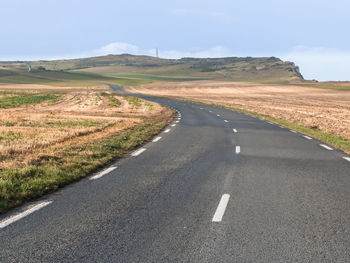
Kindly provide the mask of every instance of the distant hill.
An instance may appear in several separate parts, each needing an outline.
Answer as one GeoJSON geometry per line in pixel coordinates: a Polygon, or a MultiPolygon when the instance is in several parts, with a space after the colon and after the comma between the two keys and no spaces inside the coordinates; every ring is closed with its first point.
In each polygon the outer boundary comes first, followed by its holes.
{"type": "Polygon", "coordinates": [[[30,67],[32,71],[83,71],[116,77],[119,73],[122,76],[130,76],[133,78],[139,78],[145,75],[156,78],[170,78],[205,79],[235,81],[286,82],[304,80],[297,66],[291,62],[286,62],[274,57],[261,57],[257,58],[249,57],[206,58],[163,59],[149,56],[137,56],[126,54],[121,55],[112,55],[96,57],[77,59],[45,61],[30,61],[0,62],[0,67],[8,70],[27,71],[30,67]]]}

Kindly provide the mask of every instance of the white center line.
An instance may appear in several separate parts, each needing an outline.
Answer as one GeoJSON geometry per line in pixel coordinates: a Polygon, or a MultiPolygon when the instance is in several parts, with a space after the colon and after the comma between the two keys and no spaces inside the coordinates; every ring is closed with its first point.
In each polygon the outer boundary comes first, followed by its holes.
{"type": "Polygon", "coordinates": [[[348,157],[344,157],[342,158],[350,162],[350,158],[348,157]]]}
{"type": "Polygon", "coordinates": [[[36,205],[21,213],[11,217],[1,222],[0,223],[0,229],[4,228],[9,225],[21,219],[38,210],[52,203],[54,201],[45,201],[36,205]]]}
{"type": "Polygon", "coordinates": [[[131,154],[134,158],[135,157],[139,155],[148,149],[145,148],[142,148],[136,151],[131,154]]]}
{"type": "Polygon", "coordinates": [[[163,132],[166,133],[167,133],[171,130],[169,129],[167,129],[163,132]]]}
{"type": "Polygon", "coordinates": [[[227,205],[229,201],[230,195],[228,194],[224,194],[221,198],[221,199],[214,215],[212,219],[212,222],[221,222],[226,209],[227,205]]]}
{"type": "Polygon", "coordinates": [[[237,133],[237,130],[235,129],[232,130],[234,131],[232,132],[237,133]]]}
{"type": "Polygon", "coordinates": [[[229,122],[226,120],[224,120],[224,122],[229,122]]]}
{"type": "Polygon", "coordinates": [[[236,146],[236,154],[239,154],[241,150],[240,147],[241,146],[236,146]]]}
{"type": "Polygon", "coordinates": [[[328,146],[323,144],[320,144],[320,146],[328,150],[332,150],[334,149],[328,146]]]}
{"type": "Polygon", "coordinates": [[[159,136],[155,138],[152,142],[156,142],[160,140],[162,137],[159,136]]]}
{"type": "Polygon", "coordinates": [[[110,167],[108,168],[103,171],[99,173],[94,176],[93,176],[88,180],[94,180],[98,179],[107,174],[116,169],[118,167],[110,167]]]}
{"type": "Polygon", "coordinates": [[[173,127],[174,127],[177,125],[175,124],[170,125],[173,127]]]}
{"type": "Polygon", "coordinates": [[[303,137],[309,140],[312,140],[312,138],[308,136],[304,135],[303,136],[303,137]]]}

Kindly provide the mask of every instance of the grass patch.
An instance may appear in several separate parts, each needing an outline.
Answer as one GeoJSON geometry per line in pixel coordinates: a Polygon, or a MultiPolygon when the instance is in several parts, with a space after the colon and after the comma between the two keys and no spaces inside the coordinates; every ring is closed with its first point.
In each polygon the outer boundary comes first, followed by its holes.
{"type": "Polygon", "coordinates": [[[51,156],[43,156],[34,163],[22,168],[16,168],[0,169],[0,213],[4,213],[11,208],[19,205],[25,202],[56,190],[61,187],[86,176],[133,149],[137,146],[149,140],[168,124],[169,119],[162,116],[158,119],[144,122],[135,127],[116,134],[112,136],[89,143],[83,146],[67,146],[64,149],[64,156],[58,157],[57,155],[51,156]]]}
{"type": "Polygon", "coordinates": [[[9,97],[1,97],[0,100],[0,108],[12,108],[28,104],[35,104],[40,103],[46,101],[50,101],[55,100],[59,98],[59,96],[50,94],[26,94],[22,95],[9,97]]]}
{"type": "Polygon", "coordinates": [[[130,96],[126,96],[124,97],[133,108],[137,108],[141,106],[142,102],[142,100],[136,97],[130,96]]]}

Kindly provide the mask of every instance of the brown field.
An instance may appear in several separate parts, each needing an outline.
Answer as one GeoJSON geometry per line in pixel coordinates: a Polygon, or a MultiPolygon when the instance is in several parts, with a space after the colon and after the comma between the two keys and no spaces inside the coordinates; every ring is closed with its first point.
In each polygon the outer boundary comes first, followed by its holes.
{"type": "MultiPolygon", "coordinates": [[[[131,101],[128,97],[113,95],[108,87],[82,88],[54,87],[38,85],[0,85],[0,91],[14,91],[19,92],[24,90],[28,93],[34,93],[40,91],[61,92],[59,100],[4,109],[0,107],[0,165],[1,169],[23,167],[27,165],[34,164],[46,156],[54,156],[58,158],[64,155],[65,146],[72,146],[83,145],[133,127],[145,121],[157,118],[162,115],[172,115],[169,110],[157,104],[136,99],[131,101]],[[119,104],[114,106],[112,102],[119,104]]],[[[5,96],[14,96],[10,94],[5,96]]]]}
{"type": "Polygon", "coordinates": [[[326,89],[311,88],[299,86],[283,85],[266,85],[253,83],[231,82],[197,81],[195,82],[167,83],[151,83],[136,87],[128,87],[128,91],[160,96],[164,96],[226,106],[243,109],[281,119],[294,123],[315,129],[350,140],[350,91],[345,91],[326,89]]]}

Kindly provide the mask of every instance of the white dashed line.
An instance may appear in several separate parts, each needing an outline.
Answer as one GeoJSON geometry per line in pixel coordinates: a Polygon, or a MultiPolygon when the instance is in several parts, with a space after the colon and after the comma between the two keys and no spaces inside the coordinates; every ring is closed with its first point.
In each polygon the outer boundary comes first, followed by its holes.
{"type": "Polygon", "coordinates": [[[235,129],[232,130],[234,131],[232,132],[237,133],[237,130],[235,129]]]}
{"type": "Polygon", "coordinates": [[[4,228],[9,225],[25,217],[42,208],[52,203],[54,201],[45,201],[36,205],[21,213],[11,217],[1,222],[0,223],[0,229],[4,228]]]}
{"type": "Polygon", "coordinates": [[[334,149],[328,146],[323,144],[320,144],[320,146],[328,150],[332,150],[334,149]]]}
{"type": "Polygon", "coordinates": [[[303,137],[309,140],[312,140],[312,138],[308,136],[304,135],[303,136],[303,137]]]}
{"type": "Polygon", "coordinates": [[[221,115],[217,114],[218,117],[221,117],[219,116],[221,115]]]}
{"type": "Polygon", "coordinates": [[[162,137],[159,136],[155,138],[152,142],[158,142],[162,137]]]}
{"type": "Polygon", "coordinates": [[[267,122],[267,123],[272,124],[274,124],[268,121],[267,122]]]}
{"type": "Polygon", "coordinates": [[[181,121],[177,120],[176,123],[179,123],[181,121]]]}
{"type": "Polygon", "coordinates": [[[89,180],[94,180],[98,179],[114,170],[118,167],[115,166],[114,167],[110,167],[97,174],[96,175],[91,177],[89,180]]]}
{"type": "Polygon", "coordinates": [[[342,158],[350,162],[350,158],[348,157],[344,157],[342,158]]]}
{"type": "Polygon", "coordinates": [[[203,110],[203,108],[201,108],[199,109],[203,110]]]}
{"type": "Polygon", "coordinates": [[[294,133],[298,133],[296,131],[292,130],[290,130],[290,132],[294,133]]]}
{"type": "Polygon", "coordinates": [[[142,148],[138,150],[131,154],[134,158],[135,157],[141,154],[148,149],[144,148],[142,148]]]}
{"type": "Polygon", "coordinates": [[[239,154],[241,150],[240,146],[236,146],[236,154],[239,154]]]}
{"type": "Polygon", "coordinates": [[[210,109],[209,112],[212,112],[210,109]]]}
{"type": "Polygon", "coordinates": [[[166,133],[167,133],[171,130],[169,129],[167,129],[163,132],[166,133]]]}
{"type": "Polygon", "coordinates": [[[283,129],[286,127],[280,126],[279,127],[283,129]]]}
{"type": "Polygon", "coordinates": [[[229,121],[225,120],[223,121],[227,123],[229,121]]]}
{"type": "Polygon", "coordinates": [[[175,124],[170,125],[173,127],[174,127],[177,125],[175,124]]]}
{"type": "Polygon", "coordinates": [[[221,199],[214,215],[212,219],[212,222],[221,222],[226,209],[228,203],[230,198],[230,195],[228,194],[224,194],[221,198],[221,199]]]}

